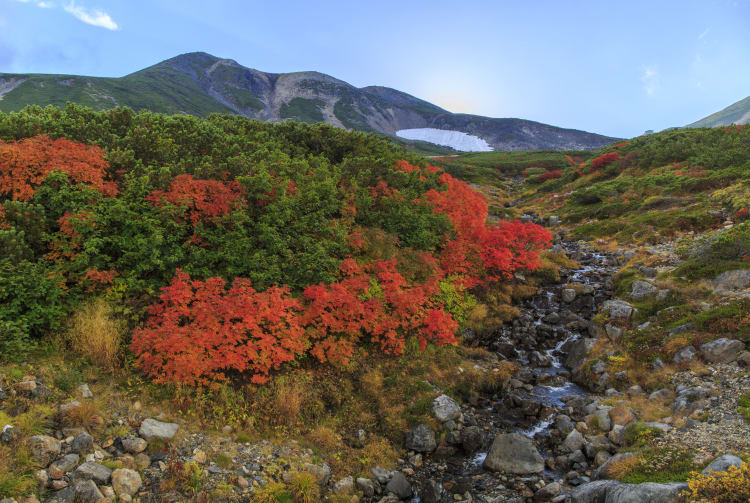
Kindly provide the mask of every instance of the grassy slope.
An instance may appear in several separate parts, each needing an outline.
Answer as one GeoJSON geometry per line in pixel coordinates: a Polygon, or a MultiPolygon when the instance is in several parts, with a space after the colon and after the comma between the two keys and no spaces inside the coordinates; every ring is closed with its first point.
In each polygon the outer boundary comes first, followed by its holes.
{"type": "Polygon", "coordinates": [[[706,117],[687,126],[692,128],[726,126],[736,123],[740,124],[750,122],[750,95],[720,111],[706,117]]]}

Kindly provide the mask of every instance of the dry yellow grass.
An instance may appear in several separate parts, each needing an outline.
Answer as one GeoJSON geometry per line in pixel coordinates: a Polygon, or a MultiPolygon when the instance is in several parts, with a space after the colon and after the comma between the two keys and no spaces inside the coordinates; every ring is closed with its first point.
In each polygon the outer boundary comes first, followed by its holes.
{"type": "Polygon", "coordinates": [[[94,364],[109,372],[115,372],[121,368],[121,347],[126,331],[125,324],[115,316],[110,305],[103,298],[97,298],[85,305],[71,317],[69,328],[65,334],[65,340],[72,349],[83,354],[94,364]]]}

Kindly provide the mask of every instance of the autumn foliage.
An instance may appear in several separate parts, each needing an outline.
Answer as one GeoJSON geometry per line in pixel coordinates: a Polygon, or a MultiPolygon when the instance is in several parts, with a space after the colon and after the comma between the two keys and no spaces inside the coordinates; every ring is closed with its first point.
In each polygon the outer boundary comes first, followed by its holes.
{"type": "Polygon", "coordinates": [[[599,169],[604,167],[619,159],[619,155],[618,152],[610,152],[599,156],[594,159],[591,164],[593,170],[599,169]]]}
{"type": "Polygon", "coordinates": [[[34,193],[34,187],[39,186],[52,171],[65,172],[73,182],[88,185],[106,196],[113,196],[117,194],[117,188],[114,182],[106,180],[106,171],[109,165],[105,159],[103,151],[97,146],[92,146],[74,142],[64,138],[53,140],[46,136],[42,135],[15,142],[0,140],[0,196],[9,197],[14,200],[29,201],[34,193]]]}
{"type": "Polygon", "coordinates": [[[230,213],[238,202],[242,194],[238,183],[234,181],[227,183],[216,180],[204,180],[194,179],[190,173],[176,176],[170,185],[169,191],[153,191],[147,199],[157,205],[169,203],[183,210],[185,217],[195,225],[200,222],[210,221],[230,213]]]}
{"type": "Polygon", "coordinates": [[[549,171],[539,175],[538,180],[540,182],[545,182],[551,180],[560,178],[562,175],[562,171],[560,170],[555,170],[553,171],[549,171]]]}

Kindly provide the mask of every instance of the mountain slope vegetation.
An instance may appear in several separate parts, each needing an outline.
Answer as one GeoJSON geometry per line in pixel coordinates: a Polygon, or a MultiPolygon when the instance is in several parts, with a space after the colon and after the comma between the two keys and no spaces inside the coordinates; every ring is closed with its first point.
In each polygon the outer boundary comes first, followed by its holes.
{"type": "Polygon", "coordinates": [[[231,113],[266,121],[294,120],[304,122],[321,122],[353,130],[379,133],[392,136],[399,130],[428,127],[460,131],[481,137],[498,150],[543,149],[595,149],[610,143],[616,139],[581,131],[560,128],[522,119],[499,119],[451,113],[437,106],[396,90],[378,86],[359,88],[319,72],[301,72],[281,74],[266,73],[245,67],[230,59],[223,59],[204,53],[190,53],[175,57],[121,78],[103,78],[66,75],[0,74],[0,111],[17,111],[29,104],[64,106],[68,101],[101,110],[121,106],[163,113],[181,113],[203,116],[213,113],[231,113]]]}
{"type": "Polygon", "coordinates": [[[710,127],[717,127],[734,125],[742,125],[750,123],[750,96],[749,96],[731,105],[720,111],[710,115],[685,127],[691,128],[710,127]]]}

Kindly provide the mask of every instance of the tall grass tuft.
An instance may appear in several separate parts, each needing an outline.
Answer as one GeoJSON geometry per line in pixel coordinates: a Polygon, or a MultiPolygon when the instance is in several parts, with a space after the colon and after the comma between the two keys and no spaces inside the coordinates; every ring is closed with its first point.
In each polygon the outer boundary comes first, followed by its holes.
{"type": "Polygon", "coordinates": [[[122,352],[122,344],[126,331],[125,323],[115,316],[111,307],[104,298],[98,298],[86,304],[72,316],[69,328],[65,335],[65,339],[72,349],[83,354],[94,364],[109,372],[114,372],[120,368],[122,352]]]}

